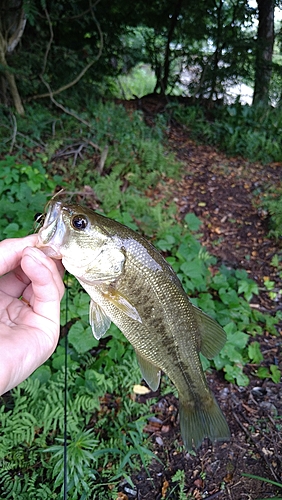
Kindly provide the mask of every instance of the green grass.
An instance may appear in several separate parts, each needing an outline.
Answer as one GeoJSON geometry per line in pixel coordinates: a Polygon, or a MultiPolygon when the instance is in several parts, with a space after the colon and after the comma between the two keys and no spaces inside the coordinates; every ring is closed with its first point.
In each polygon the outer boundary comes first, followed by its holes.
{"type": "Polygon", "coordinates": [[[151,70],[149,65],[139,64],[131,70],[128,74],[119,76],[117,81],[112,89],[113,95],[119,98],[129,100],[138,97],[140,98],[145,95],[149,94],[153,92],[156,84],[156,78],[154,72],[151,70]]]}

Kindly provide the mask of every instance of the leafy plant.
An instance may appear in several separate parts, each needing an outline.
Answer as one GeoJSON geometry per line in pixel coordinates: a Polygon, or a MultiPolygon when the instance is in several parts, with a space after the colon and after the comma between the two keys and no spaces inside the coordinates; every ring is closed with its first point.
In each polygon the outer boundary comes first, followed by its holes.
{"type": "Polygon", "coordinates": [[[171,479],[173,483],[177,483],[177,485],[173,487],[172,491],[168,494],[167,498],[169,499],[172,493],[177,489],[178,489],[178,499],[181,500],[186,500],[187,497],[185,491],[185,472],[182,470],[178,470],[172,477],[171,479]]]}
{"type": "MultiPolygon", "coordinates": [[[[66,137],[76,137],[79,127],[71,117],[62,117],[57,135],[50,133],[51,121],[47,122],[38,133],[37,139],[47,141],[48,148],[37,157],[32,154],[23,163],[14,155],[0,161],[0,187],[2,216],[0,226],[1,238],[24,235],[32,230],[34,213],[42,211],[57,184],[64,185],[71,194],[85,185],[93,186],[95,197],[104,213],[149,236],[171,264],[194,304],[202,308],[223,326],[227,335],[227,345],[213,361],[202,358],[204,369],[214,368],[224,371],[227,380],[244,386],[249,382],[243,367],[249,362],[258,376],[278,381],[281,374],[276,365],[264,366],[263,356],[256,339],[265,329],[275,336],[275,325],[281,318],[278,313],[274,316],[264,315],[250,307],[250,301],[259,291],[256,283],[250,279],[245,271],[218,267],[216,259],[203,248],[198,240],[201,222],[194,214],[187,214],[182,225],[175,222],[173,205],[164,210],[162,204],[151,206],[144,192],[162,181],[165,176],[177,176],[182,167],[167,154],[162,144],[165,123],[161,119],[152,130],[146,126],[140,113],[133,113],[129,118],[122,107],[101,104],[89,111],[92,128],[90,132],[82,127],[89,140],[92,133],[101,148],[108,146],[108,154],[102,174],[92,165],[87,155],[73,167],[69,160],[48,167],[48,160],[64,142],[66,137]],[[53,175],[57,170],[62,176],[53,175]]],[[[73,276],[66,276],[67,293],[61,303],[61,322],[64,333],[68,329],[67,366],[68,457],[70,477],[68,494],[73,498],[89,498],[94,493],[96,499],[117,498],[116,487],[124,477],[130,484],[130,473],[142,464],[146,470],[154,456],[144,433],[149,411],[148,404],[138,404],[132,396],[132,386],[142,378],[133,350],[119,330],[113,324],[100,342],[93,337],[88,320],[89,299],[73,276]]],[[[63,337],[53,356],[26,381],[1,399],[0,416],[0,460],[3,465],[0,471],[0,491],[3,498],[25,500],[33,496],[39,499],[56,498],[61,494],[63,483],[62,472],[64,421],[63,402],[65,394],[65,340],[63,337]]],[[[184,481],[177,475],[179,494],[184,495],[184,481]]],[[[175,391],[168,380],[166,391],[175,391]]],[[[30,131],[36,126],[30,122],[30,131]]],[[[279,265],[277,258],[272,264],[279,265]]]]}
{"type": "Polygon", "coordinates": [[[269,235],[274,237],[278,239],[282,237],[282,187],[272,186],[261,196],[259,204],[269,215],[270,219],[269,224],[270,222],[270,230],[269,235]]]}
{"type": "Polygon", "coordinates": [[[62,180],[58,177],[50,178],[40,160],[36,160],[30,165],[27,163],[19,163],[18,157],[8,156],[4,160],[0,160],[0,209],[2,216],[0,222],[0,239],[24,236],[32,231],[35,214],[39,212],[45,205],[47,201],[47,197],[51,195],[56,187],[56,183],[62,180]]]}
{"type": "MultiPolygon", "coordinates": [[[[103,410],[102,401],[106,394],[110,394],[113,401],[120,398],[122,394],[132,390],[132,385],[140,379],[140,373],[136,361],[133,367],[131,350],[120,350],[117,358],[117,351],[112,349],[112,340],[109,336],[108,345],[102,361],[90,355],[80,354],[70,347],[67,361],[68,369],[68,379],[67,394],[68,408],[67,427],[69,438],[67,448],[69,480],[68,481],[69,495],[75,499],[88,494],[101,483],[100,474],[97,470],[111,459],[115,464],[106,472],[102,481],[115,481],[126,474],[126,469],[135,467],[135,460],[140,456],[145,466],[154,455],[141,443],[144,439],[143,428],[146,423],[147,405],[142,407],[130,399],[121,400],[115,410],[108,412],[103,410]],[[88,428],[92,418],[96,420],[95,411],[100,413],[99,419],[88,428]],[[116,413],[115,420],[112,413],[116,413]],[[123,357],[122,366],[119,366],[123,357]]],[[[63,483],[63,450],[64,414],[62,402],[64,398],[64,364],[62,358],[64,348],[61,344],[50,360],[13,391],[13,410],[2,404],[0,413],[1,431],[0,460],[8,466],[0,470],[0,492],[7,498],[13,498],[16,493],[20,499],[27,499],[32,490],[28,485],[33,477],[33,487],[44,482],[54,483],[52,494],[61,490],[63,483]],[[36,479],[33,476],[35,463],[40,465],[36,479]],[[22,481],[17,479],[20,470],[22,481]]]]}
{"type": "Polygon", "coordinates": [[[114,80],[112,86],[111,93],[116,96],[123,99],[131,99],[137,96],[139,98],[145,95],[152,93],[156,84],[156,78],[149,65],[147,65],[140,63],[131,70],[128,74],[119,76],[117,80],[117,84],[114,80]]]}
{"type": "MultiPolygon", "coordinates": [[[[188,295],[193,295],[192,302],[216,319],[225,329],[227,336],[227,342],[219,354],[212,362],[202,358],[205,369],[214,366],[219,370],[224,370],[226,379],[241,386],[248,385],[249,379],[244,372],[244,367],[247,362],[252,362],[259,357],[263,359],[259,345],[252,342],[251,336],[261,334],[263,330],[259,323],[265,322],[274,336],[277,332],[274,325],[279,322],[280,314],[275,317],[267,315],[262,315],[250,307],[249,303],[254,295],[259,294],[259,289],[256,283],[249,278],[246,270],[231,270],[222,266],[212,275],[210,265],[215,266],[217,260],[205,251],[188,228],[196,233],[200,228],[201,222],[192,214],[187,214],[183,220],[187,225],[182,232],[177,228],[170,228],[169,233],[155,243],[160,249],[169,253],[168,262],[172,265],[188,295]]],[[[278,368],[273,366],[270,370],[265,367],[257,371],[257,375],[277,381],[281,374],[278,368]]]]}
{"type": "Polygon", "coordinates": [[[263,106],[255,106],[241,105],[238,101],[237,103],[227,106],[215,106],[207,111],[203,107],[197,106],[185,106],[173,103],[168,108],[175,118],[188,127],[192,136],[200,140],[214,144],[231,155],[240,155],[250,159],[252,161],[260,161],[264,163],[271,161],[281,161],[282,157],[280,148],[282,128],[282,114],[280,108],[266,108],[263,106]]]}

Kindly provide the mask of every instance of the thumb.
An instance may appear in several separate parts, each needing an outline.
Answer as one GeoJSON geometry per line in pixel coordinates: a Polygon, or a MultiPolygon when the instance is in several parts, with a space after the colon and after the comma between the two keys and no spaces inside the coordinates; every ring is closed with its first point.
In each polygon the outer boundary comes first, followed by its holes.
{"type": "Polygon", "coordinates": [[[58,268],[54,261],[37,248],[32,247],[28,247],[24,249],[22,256],[21,267],[30,280],[32,289],[32,296],[28,298],[35,313],[46,318],[53,320],[58,317],[60,310],[60,301],[64,293],[64,287],[61,276],[63,273],[63,266],[59,264],[60,268],[58,268]]]}

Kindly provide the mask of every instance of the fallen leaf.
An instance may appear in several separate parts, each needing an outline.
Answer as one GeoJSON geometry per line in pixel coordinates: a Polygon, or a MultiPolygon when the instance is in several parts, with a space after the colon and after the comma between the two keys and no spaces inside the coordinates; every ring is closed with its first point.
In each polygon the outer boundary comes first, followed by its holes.
{"type": "Polygon", "coordinates": [[[166,480],[164,480],[162,487],[162,498],[165,498],[169,485],[168,481],[166,480]]]}
{"type": "Polygon", "coordinates": [[[117,500],[128,500],[128,496],[122,492],[118,492],[118,495],[117,500]]]}
{"type": "Polygon", "coordinates": [[[145,386],[144,386],[137,384],[133,386],[133,391],[134,393],[139,395],[143,395],[147,394],[151,392],[152,391],[145,386]]]}

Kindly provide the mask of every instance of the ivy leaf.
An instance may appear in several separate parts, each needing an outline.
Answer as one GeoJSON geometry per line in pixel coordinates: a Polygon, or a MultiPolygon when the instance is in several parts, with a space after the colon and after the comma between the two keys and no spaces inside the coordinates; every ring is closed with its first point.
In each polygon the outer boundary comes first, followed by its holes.
{"type": "Polygon", "coordinates": [[[242,367],[238,366],[236,366],[226,365],[224,369],[226,373],[225,377],[228,381],[232,382],[236,381],[237,385],[243,387],[243,386],[247,386],[249,383],[249,379],[243,372],[242,367]]]}
{"type": "Polygon", "coordinates": [[[45,364],[36,369],[34,373],[29,377],[34,380],[37,379],[40,381],[40,384],[45,384],[50,379],[52,374],[51,371],[50,367],[47,365],[45,364]]]}
{"type": "Polygon", "coordinates": [[[83,325],[82,322],[78,321],[72,325],[69,331],[68,338],[69,342],[79,354],[83,354],[87,352],[98,345],[99,342],[95,339],[91,331],[91,328],[87,326],[86,329],[83,325]]]}
{"type": "Polygon", "coordinates": [[[265,379],[263,378],[267,378],[271,375],[270,374],[269,370],[265,367],[259,367],[257,371],[257,376],[260,378],[265,379]]]}
{"type": "Polygon", "coordinates": [[[272,364],[270,367],[271,377],[272,381],[275,383],[279,383],[281,378],[281,372],[277,366],[272,364]]]}
{"type": "Polygon", "coordinates": [[[243,293],[246,300],[249,301],[250,301],[253,295],[254,294],[259,295],[257,294],[259,293],[258,286],[254,281],[250,280],[241,280],[240,282],[239,280],[238,293],[243,293]]]}
{"type": "MultiPolygon", "coordinates": [[[[246,333],[239,331],[234,331],[236,332],[232,333],[227,332],[227,340],[226,344],[229,345],[231,344],[239,350],[242,351],[240,350],[244,349],[247,344],[249,337],[246,333]]],[[[225,330],[226,332],[226,327],[225,330]]]]}
{"type": "Polygon", "coordinates": [[[202,221],[193,213],[187,213],[184,219],[188,226],[190,231],[195,232],[199,229],[202,223],[202,221]]]}
{"type": "Polygon", "coordinates": [[[263,356],[260,349],[260,345],[259,342],[255,341],[250,344],[248,348],[248,353],[250,360],[254,363],[259,363],[263,360],[263,356]]]}
{"type": "Polygon", "coordinates": [[[227,290],[225,288],[221,288],[219,291],[219,295],[222,302],[230,307],[234,307],[239,305],[239,298],[235,290],[231,289],[227,290]]]}

